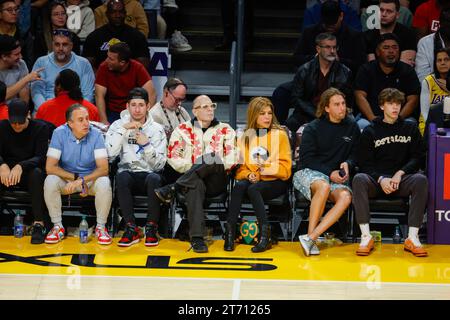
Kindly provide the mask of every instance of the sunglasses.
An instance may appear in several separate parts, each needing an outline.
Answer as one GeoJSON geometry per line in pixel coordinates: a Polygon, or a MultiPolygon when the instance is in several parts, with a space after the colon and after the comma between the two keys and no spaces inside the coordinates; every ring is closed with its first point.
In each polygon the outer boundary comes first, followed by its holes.
{"type": "Polygon", "coordinates": [[[215,110],[217,107],[217,103],[213,103],[211,104],[206,104],[195,106],[194,105],[193,109],[197,109],[201,108],[202,110],[206,110],[208,107],[212,109],[213,110],[215,110]]]}

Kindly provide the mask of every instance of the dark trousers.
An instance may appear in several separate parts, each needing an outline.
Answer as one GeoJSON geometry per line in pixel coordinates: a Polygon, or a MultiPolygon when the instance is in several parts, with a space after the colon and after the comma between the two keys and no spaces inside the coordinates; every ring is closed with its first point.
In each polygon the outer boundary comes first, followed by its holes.
{"type": "Polygon", "coordinates": [[[389,195],[386,195],[379,184],[370,176],[363,173],[358,173],[353,179],[352,185],[353,195],[353,205],[355,210],[356,220],[358,224],[369,224],[370,218],[369,199],[383,196],[387,198],[392,197],[406,197],[411,196],[410,207],[408,215],[408,225],[411,227],[420,227],[422,223],[428,196],[428,182],[427,177],[420,173],[412,174],[405,174],[402,179],[399,185],[399,189],[389,195]]]}
{"type": "Polygon", "coordinates": [[[126,223],[135,224],[133,209],[133,195],[145,195],[148,197],[147,218],[147,222],[151,221],[157,224],[159,222],[161,211],[160,202],[155,193],[154,190],[162,185],[162,179],[161,175],[157,173],[122,171],[116,177],[117,196],[122,213],[126,223]]]}
{"type": "Polygon", "coordinates": [[[283,83],[276,87],[272,95],[271,100],[274,106],[274,113],[280,124],[284,125],[285,124],[289,114],[289,110],[291,105],[291,96],[293,81],[288,81],[290,82],[283,83]]]}
{"type": "Polygon", "coordinates": [[[268,220],[264,204],[264,200],[268,200],[273,199],[287,192],[288,185],[286,181],[279,180],[269,181],[261,181],[253,184],[248,180],[237,180],[231,193],[231,201],[227,219],[227,223],[232,226],[236,225],[240,211],[241,205],[245,195],[247,195],[251,202],[257,218],[260,225],[268,224],[268,220]]]}
{"type": "Polygon", "coordinates": [[[205,229],[205,219],[203,206],[205,198],[216,196],[226,191],[227,185],[227,176],[222,163],[213,163],[211,164],[205,163],[195,164],[176,181],[177,185],[185,188],[185,195],[189,227],[189,233],[190,237],[203,237],[205,229]]]}
{"type": "MultiPolygon", "coordinates": [[[[237,30],[237,22],[236,18],[237,12],[237,5],[238,1],[221,0],[221,11],[222,21],[224,33],[224,42],[232,42],[237,36],[237,34],[235,38],[235,30],[237,30]]],[[[244,3],[244,32],[245,42],[252,41],[253,35],[253,0],[246,0],[244,3]]]]}
{"type": "Polygon", "coordinates": [[[43,188],[45,177],[44,171],[40,168],[35,168],[24,172],[23,171],[20,182],[17,186],[8,187],[0,183],[0,189],[13,191],[18,187],[27,190],[31,195],[31,204],[33,216],[35,221],[44,221],[44,214],[47,210],[44,199],[43,194],[43,188]]]}

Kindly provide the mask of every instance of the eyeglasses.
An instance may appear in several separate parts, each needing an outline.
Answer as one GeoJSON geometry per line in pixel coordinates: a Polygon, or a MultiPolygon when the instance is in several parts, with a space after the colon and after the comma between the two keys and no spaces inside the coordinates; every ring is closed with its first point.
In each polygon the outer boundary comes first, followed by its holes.
{"type": "Polygon", "coordinates": [[[334,46],[324,45],[326,46],[321,45],[318,47],[323,48],[329,50],[333,50],[337,51],[339,48],[338,46],[334,46]]]}
{"type": "Polygon", "coordinates": [[[65,12],[54,12],[56,13],[52,13],[52,16],[56,17],[61,16],[65,16],[68,14],[65,12]]]}
{"type": "Polygon", "coordinates": [[[11,8],[7,8],[0,10],[2,11],[6,11],[11,14],[19,12],[20,8],[18,7],[9,7],[11,8]]]}
{"type": "Polygon", "coordinates": [[[175,102],[175,103],[179,104],[183,103],[186,99],[187,98],[181,98],[175,97],[171,91],[169,89],[168,91],[173,98],[175,102]]]}
{"type": "Polygon", "coordinates": [[[194,105],[193,109],[197,109],[202,108],[200,109],[206,110],[208,107],[212,109],[213,110],[215,110],[217,107],[217,103],[213,103],[211,104],[206,104],[195,106],[194,105]]]}

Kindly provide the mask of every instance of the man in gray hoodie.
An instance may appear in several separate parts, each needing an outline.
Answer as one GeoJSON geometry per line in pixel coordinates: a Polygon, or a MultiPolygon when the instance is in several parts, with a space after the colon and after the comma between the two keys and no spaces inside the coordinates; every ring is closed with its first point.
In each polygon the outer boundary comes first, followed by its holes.
{"type": "Polygon", "coordinates": [[[145,228],[145,246],[155,246],[159,244],[157,233],[160,214],[160,203],[153,189],[160,187],[162,183],[162,178],[161,174],[166,162],[167,141],[163,127],[159,124],[154,122],[149,112],[150,107],[148,95],[144,88],[135,88],[130,91],[126,108],[120,113],[121,118],[111,125],[106,135],[105,143],[110,159],[120,157],[116,179],[117,194],[120,207],[126,223],[125,231],[118,243],[119,246],[128,247],[140,241],[140,228],[136,225],[133,213],[133,195],[140,194],[148,196],[148,207],[147,222],[145,228]]]}

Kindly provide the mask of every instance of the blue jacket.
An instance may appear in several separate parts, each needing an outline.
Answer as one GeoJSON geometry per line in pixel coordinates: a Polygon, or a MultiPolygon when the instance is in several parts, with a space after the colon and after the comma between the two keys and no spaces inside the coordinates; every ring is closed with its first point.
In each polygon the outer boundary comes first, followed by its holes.
{"type": "Polygon", "coordinates": [[[54,85],[56,77],[62,70],[71,69],[77,73],[80,78],[80,82],[83,98],[91,102],[94,102],[94,90],[95,76],[91,65],[86,58],[79,56],[72,52],[71,60],[65,65],[61,67],[55,63],[54,54],[53,52],[37,59],[33,67],[33,71],[42,67],[46,68],[40,73],[42,80],[33,81],[31,85],[31,96],[35,106],[35,112],[42,103],[55,97],[54,92],[54,85]]]}

